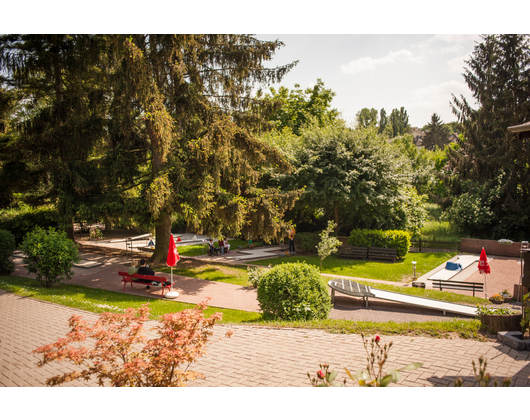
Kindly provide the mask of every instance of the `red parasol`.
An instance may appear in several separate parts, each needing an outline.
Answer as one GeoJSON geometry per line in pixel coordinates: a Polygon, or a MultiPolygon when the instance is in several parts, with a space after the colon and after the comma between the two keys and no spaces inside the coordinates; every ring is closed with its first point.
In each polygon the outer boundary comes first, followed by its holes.
{"type": "Polygon", "coordinates": [[[177,238],[176,242],[180,242],[183,240],[179,237],[181,236],[177,236],[177,238]]]}
{"type": "Polygon", "coordinates": [[[170,292],[166,293],[166,297],[170,298],[174,298],[179,296],[178,292],[173,292],[172,288],[173,282],[173,276],[172,272],[173,266],[175,266],[180,259],[174,240],[173,235],[171,235],[170,240],[166,264],[171,267],[171,279],[170,292]]]}
{"type": "Polygon", "coordinates": [[[171,235],[168,252],[166,264],[171,267],[175,266],[176,264],[180,259],[180,257],[177,250],[173,236],[174,235],[171,235]]]}
{"type": "Polygon", "coordinates": [[[482,248],[481,254],[479,260],[478,266],[479,272],[480,274],[484,274],[484,284],[485,296],[487,299],[487,291],[486,274],[490,274],[491,270],[489,265],[487,259],[486,253],[484,248],[482,248]]]}
{"type": "Polygon", "coordinates": [[[479,273],[482,274],[490,274],[491,270],[487,259],[486,253],[484,248],[483,247],[480,256],[478,265],[479,273]]]}

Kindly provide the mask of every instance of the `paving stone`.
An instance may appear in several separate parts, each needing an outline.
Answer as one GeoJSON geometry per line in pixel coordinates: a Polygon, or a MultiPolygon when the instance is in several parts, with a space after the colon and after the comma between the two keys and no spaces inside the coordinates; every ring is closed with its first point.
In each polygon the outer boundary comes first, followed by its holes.
{"type": "MultiPolygon", "coordinates": [[[[344,366],[354,373],[366,367],[365,351],[360,335],[338,335],[316,330],[301,330],[253,327],[242,325],[221,325],[214,328],[214,339],[221,338],[228,329],[235,330],[234,338],[213,342],[205,356],[197,360],[190,368],[203,373],[207,377],[189,385],[195,387],[250,386],[254,387],[265,386],[311,386],[305,373],[319,370],[319,363],[326,362],[342,376],[344,366]]],[[[530,367],[528,351],[518,352],[496,342],[478,342],[460,339],[388,336],[382,338],[383,342],[394,342],[389,358],[388,367],[401,367],[414,361],[422,362],[424,366],[416,371],[404,373],[401,386],[439,387],[451,385],[457,377],[461,376],[466,384],[474,384],[471,362],[484,354],[488,360],[488,371],[500,380],[507,374],[513,375],[514,386],[529,386],[530,367]]],[[[14,295],[0,291],[0,385],[5,386],[45,386],[46,378],[69,371],[74,367],[67,363],[54,363],[38,369],[36,363],[40,358],[30,353],[37,347],[57,340],[68,332],[67,321],[71,315],[76,314],[95,320],[97,315],[27,298],[22,299],[14,295]],[[19,320],[33,313],[32,323],[21,326],[19,320]]],[[[66,387],[97,386],[97,381],[88,382],[80,381],[65,384],[66,387]]]]}

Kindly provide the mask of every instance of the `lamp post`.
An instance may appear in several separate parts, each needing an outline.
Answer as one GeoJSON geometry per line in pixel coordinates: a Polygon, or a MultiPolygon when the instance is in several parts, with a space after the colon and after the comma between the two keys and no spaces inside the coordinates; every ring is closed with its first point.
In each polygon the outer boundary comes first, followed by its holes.
{"type": "Polygon", "coordinates": [[[523,323],[525,323],[525,304],[523,296],[523,284],[527,284],[527,280],[524,277],[525,270],[526,272],[524,253],[530,251],[529,246],[529,241],[521,241],[520,259],[521,269],[521,273],[519,285],[518,295],[521,301],[522,319],[523,323]]]}
{"type": "Polygon", "coordinates": [[[412,261],[413,269],[413,279],[411,280],[415,281],[417,280],[416,275],[416,266],[417,262],[416,261],[412,261]]]}

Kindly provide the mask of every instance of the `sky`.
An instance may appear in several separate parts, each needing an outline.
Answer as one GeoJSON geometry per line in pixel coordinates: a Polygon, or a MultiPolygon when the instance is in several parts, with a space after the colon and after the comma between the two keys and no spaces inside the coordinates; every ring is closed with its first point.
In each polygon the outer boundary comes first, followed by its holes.
{"type": "Polygon", "coordinates": [[[461,35],[349,35],[345,34],[333,35],[258,34],[257,38],[263,40],[280,40],[285,44],[267,65],[271,67],[282,65],[298,60],[300,61],[279,84],[292,90],[297,83],[303,88],[314,86],[319,78],[336,93],[331,106],[337,109],[345,120],[353,123],[357,112],[364,108],[386,109],[388,115],[395,108],[405,107],[408,113],[411,126],[421,128],[429,122],[433,113],[437,113],[444,122],[456,121],[456,116],[451,112],[450,102],[453,94],[458,97],[463,94],[470,102],[474,102],[463,76],[465,60],[469,59],[476,41],[480,43],[480,36],[471,34],[461,35]]]}

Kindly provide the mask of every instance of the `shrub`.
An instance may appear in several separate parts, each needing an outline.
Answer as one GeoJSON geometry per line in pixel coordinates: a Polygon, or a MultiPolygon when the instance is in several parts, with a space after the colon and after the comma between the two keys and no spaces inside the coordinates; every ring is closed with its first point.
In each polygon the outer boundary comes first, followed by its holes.
{"type": "Polygon", "coordinates": [[[373,230],[359,229],[357,230],[352,230],[349,237],[348,242],[351,246],[370,247],[376,247],[393,248],[397,249],[398,258],[403,259],[408,253],[411,244],[410,242],[411,236],[410,232],[398,230],[388,230],[384,231],[380,230],[373,230]]]}
{"type": "Polygon", "coordinates": [[[326,319],[331,309],[331,299],[326,287],[322,281],[317,268],[306,263],[286,263],[274,267],[265,273],[258,284],[257,297],[265,320],[275,319],[288,320],[299,320],[326,319]]]}
{"type": "Polygon", "coordinates": [[[90,240],[92,240],[94,239],[98,241],[102,239],[103,239],[103,234],[99,228],[97,227],[93,227],[91,228],[90,229],[90,240]]]}
{"type": "Polygon", "coordinates": [[[262,267],[255,267],[247,266],[247,272],[248,280],[251,286],[257,288],[261,279],[263,275],[268,271],[262,267]]]}
{"type": "Polygon", "coordinates": [[[80,261],[76,247],[73,241],[67,238],[66,233],[57,231],[53,228],[50,228],[46,231],[38,227],[34,231],[26,235],[19,249],[26,255],[23,259],[23,263],[27,265],[28,272],[37,274],[37,279],[43,286],[48,287],[56,283],[71,279],[72,274],[71,269],[74,263],[80,261]]]}
{"type": "Polygon", "coordinates": [[[308,252],[315,253],[316,247],[320,241],[320,237],[318,233],[310,232],[300,232],[296,234],[294,239],[295,243],[295,250],[302,252],[308,252]]]}
{"type": "Polygon", "coordinates": [[[16,209],[8,209],[0,210],[0,229],[4,229],[9,231],[15,236],[15,240],[17,245],[22,242],[23,238],[36,227],[40,227],[44,229],[51,227],[58,227],[58,219],[57,212],[50,208],[33,208],[29,206],[23,206],[16,209]]]}
{"type": "MultiPolygon", "coordinates": [[[[43,359],[37,363],[39,367],[55,361],[69,361],[76,365],[73,371],[61,373],[46,380],[47,386],[55,386],[75,380],[82,379],[87,381],[94,377],[100,386],[104,386],[106,380],[114,387],[179,387],[186,386],[186,382],[204,378],[204,374],[188,369],[191,363],[204,354],[213,333],[213,326],[222,318],[222,314],[216,313],[207,318],[203,315],[207,301],[201,303],[195,308],[162,315],[158,324],[153,330],[156,334],[155,338],[147,340],[143,335],[145,322],[149,319],[150,309],[147,303],[138,309],[128,308],[125,314],[102,313],[97,322],[91,323],[84,320],[78,315],[73,315],[69,321],[70,333],[56,342],[36,349],[32,353],[43,354],[43,359]],[[89,347],[80,345],[89,339],[89,347]]],[[[224,335],[229,338],[234,332],[230,330],[224,335]]]]}
{"type": "Polygon", "coordinates": [[[14,271],[14,265],[10,258],[12,254],[16,247],[15,244],[15,239],[14,235],[10,232],[4,229],[0,229],[0,274],[9,274],[14,271]]]}

